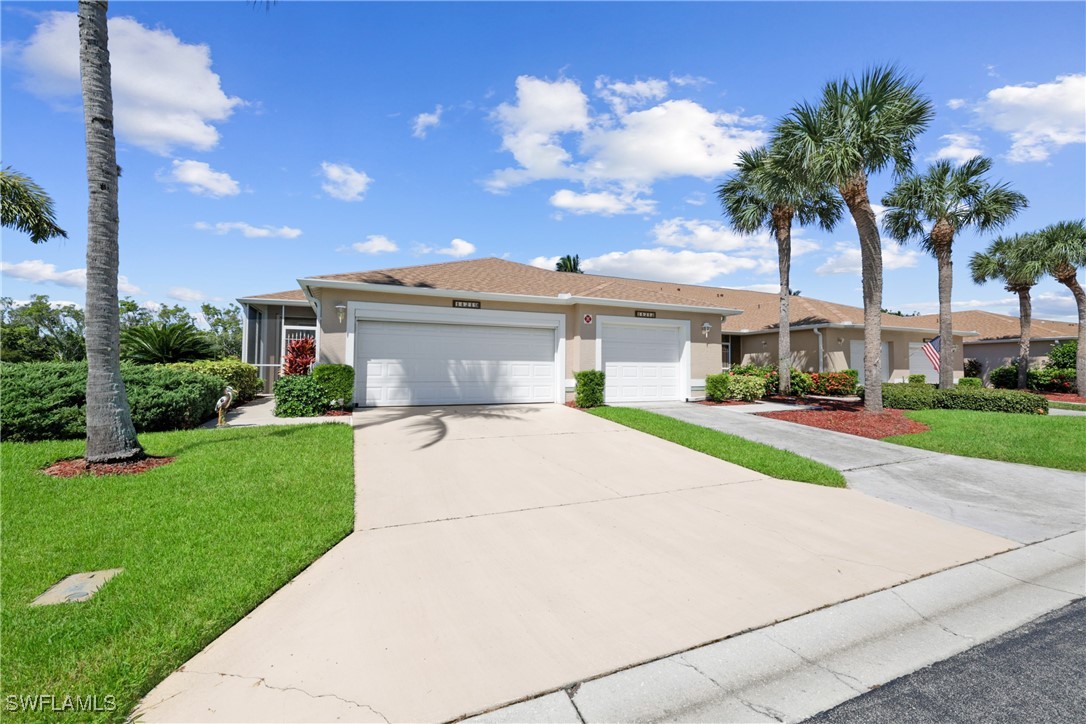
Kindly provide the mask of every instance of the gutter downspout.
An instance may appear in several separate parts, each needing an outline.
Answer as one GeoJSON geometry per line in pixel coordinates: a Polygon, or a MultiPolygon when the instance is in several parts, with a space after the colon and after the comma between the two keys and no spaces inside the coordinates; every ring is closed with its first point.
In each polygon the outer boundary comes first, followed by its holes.
{"type": "Polygon", "coordinates": [[[818,347],[818,372],[821,373],[824,371],[824,362],[823,339],[821,330],[816,327],[811,329],[817,337],[818,347]]]}

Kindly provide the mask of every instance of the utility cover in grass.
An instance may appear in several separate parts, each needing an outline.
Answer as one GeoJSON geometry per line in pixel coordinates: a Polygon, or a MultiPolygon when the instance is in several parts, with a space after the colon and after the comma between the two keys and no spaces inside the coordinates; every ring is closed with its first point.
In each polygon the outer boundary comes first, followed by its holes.
{"type": "Polygon", "coordinates": [[[110,579],[124,570],[123,567],[105,570],[72,574],[66,577],[48,589],[32,601],[31,606],[37,606],[87,601],[110,579]]]}

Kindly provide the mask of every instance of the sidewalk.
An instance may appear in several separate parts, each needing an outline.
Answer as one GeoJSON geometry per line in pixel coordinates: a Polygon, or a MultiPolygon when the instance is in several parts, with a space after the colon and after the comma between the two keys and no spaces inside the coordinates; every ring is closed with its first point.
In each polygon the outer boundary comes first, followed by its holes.
{"type": "Polygon", "coordinates": [[[942,454],[744,413],[752,406],[727,406],[715,407],[686,403],[654,403],[635,406],[802,455],[840,469],[853,490],[1023,543],[1032,543],[1086,528],[1086,477],[1081,473],[942,454]]]}
{"type": "MultiPolygon", "coordinates": [[[[232,408],[227,412],[226,422],[228,427],[241,427],[325,423],[335,422],[348,424],[352,423],[352,415],[334,416],[302,417],[291,418],[285,417],[275,417],[274,412],[274,397],[270,395],[262,395],[247,403],[232,408]]],[[[199,427],[212,429],[217,427],[217,419],[213,418],[199,427]]]]}

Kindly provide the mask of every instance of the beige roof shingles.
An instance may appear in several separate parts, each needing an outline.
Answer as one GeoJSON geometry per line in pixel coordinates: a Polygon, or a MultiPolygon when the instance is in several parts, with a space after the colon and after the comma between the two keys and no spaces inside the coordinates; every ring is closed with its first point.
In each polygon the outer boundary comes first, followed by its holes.
{"type": "MultiPolygon", "coordinates": [[[[953,326],[971,329],[977,331],[979,336],[971,341],[1005,340],[1018,339],[1020,335],[1020,318],[981,310],[953,312],[953,326]]],[[[1033,318],[1031,322],[1031,339],[1060,338],[1076,338],[1078,325],[1074,323],[1033,318]]],[[[931,314],[913,318],[923,320],[926,325],[938,326],[938,315],[931,314]]]]}

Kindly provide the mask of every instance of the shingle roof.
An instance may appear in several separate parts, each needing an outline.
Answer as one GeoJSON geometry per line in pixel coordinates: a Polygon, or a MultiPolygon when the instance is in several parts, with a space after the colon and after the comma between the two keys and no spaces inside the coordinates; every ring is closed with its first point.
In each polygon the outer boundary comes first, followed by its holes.
{"type": "Polygon", "coordinates": [[[284,291],[264,294],[250,295],[242,299],[277,301],[306,301],[305,296],[301,289],[295,289],[284,291]]]}
{"type": "MultiPolygon", "coordinates": [[[[1017,340],[1020,335],[1020,320],[1016,317],[980,310],[953,312],[953,326],[978,331],[979,337],[970,341],[1013,339],[1017,340]]],[[[1073,323],[1033,318],[1031,322],[1031,339],[1052,338],[1074,338],[1077,334],[1077,324],[1073,323]]],[[[927,324],[938,326],[938,314],[912,318],[922,320],[927,324]]]]}

